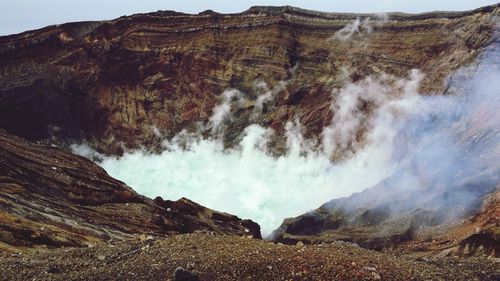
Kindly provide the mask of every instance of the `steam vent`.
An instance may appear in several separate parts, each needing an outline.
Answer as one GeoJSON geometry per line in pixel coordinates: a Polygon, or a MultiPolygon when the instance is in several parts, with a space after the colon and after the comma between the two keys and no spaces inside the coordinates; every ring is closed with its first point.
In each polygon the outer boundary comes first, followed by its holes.
{"type": "Polygon", "coordinates": [[[393,13],[376,14],[330,13],[292,7],[255,6],[241,13],[222,14],[209,10],[196,14],[162,10],[129,15],[112,20],[71,22],[0,37],[0,280],[500,280],[500,3],[463,12],[393,13]]]}

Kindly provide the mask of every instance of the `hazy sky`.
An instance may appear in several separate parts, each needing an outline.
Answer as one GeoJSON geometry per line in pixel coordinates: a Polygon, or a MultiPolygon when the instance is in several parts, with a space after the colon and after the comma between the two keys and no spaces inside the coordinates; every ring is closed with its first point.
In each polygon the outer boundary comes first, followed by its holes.
{"type": "Polygon", "coordinates": [[[310,0],[283,1],[277,0],[260,1],[256,0],[223,0],[217,1],[195,0],[81,0],[77,1],[69,0],[0,0],[0,35],[17,33],[27,30],[40,28],[48,25],[57,24],[73,21],[94,20],[113,19],[123,15],[161,10],[174,10],[189,13],[197,13],[209,9],[219,12],[239,12],[245,10],[254,5],[290,5],[309,9],[334,12],[386,12],[397,11],[415,13],[438,10],[468,10],[495,3],[499,0],[332,0],[328,1],[310,0]]]}

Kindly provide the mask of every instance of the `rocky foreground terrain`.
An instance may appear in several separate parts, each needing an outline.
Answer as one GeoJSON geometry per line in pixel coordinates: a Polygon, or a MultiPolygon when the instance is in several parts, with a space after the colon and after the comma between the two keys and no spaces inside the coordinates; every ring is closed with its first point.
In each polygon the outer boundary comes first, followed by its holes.
{"type": "Polygon", "coordinates": [[[427,253],[413,256],[404,256],[370,251],[353,244],[342,242],[337,242],[312,246],[300,244],[293,246],[274,243],[242,237],[198,233],[178,235],[164,238],[153,237],[132,239],[100,245],[90,248],[78,248],[35,251],[31,253],[11,254],[0,254],[0,268],[4,279],[11,280],[192,280],[196,279],[174,279],[174,272],[180,266],[190,271],[202,280],[439,280],[498,280],[500,273],[497,261],[477,258],[460,259],[452,257],[435,258],[427,253]]]}
{"type": "MultiPolygon", "coordinates": [[[[272,242],[261,240],[260,228],[255,222],[206,208],[185,198],[175,201],[147,198],[136,193],[133,188],[111,177],[96,164],[69,151],[68,144],[84,142],[103,154],[120,156],[125,149],[141,147],[156,152],[163,138],[171,138],[184,129],[197,130],[200,123],[208,124],[223,91],[232,88],[245,93],[245,102],[234,102],[231,110],[234,118],[223,124],[222,139],[226,147],[235,147],[248,124],[256,124],[276,130],[269,148],[273,154],[284,154],[285,142],[284,132],[287,122],[297,120],[304,126],[306,138],[317,139],[337,113],[331,107],[336,91],[347,81],[355,83],[373,75],[388,75],[390,83],[407,76],[411,69],[420,69],[424,75],[417,91],[426,96],[459,94],[466,89],[453,74],[456,70],[476,68],[482,55],[488,54],[491,73],[500,66],[500,40],[496,31],[500,8],[499,4],[465,12],[438,12],[414,15],[395,13],[384,15],[322,13],[290,7],[253,7],[243,13],[224,15],[209,11],[194,15],[165,11],[129,16],[109,21],[69,23],[0,38],[0,280],[129,280],[174,279],[174,271],[182,275],[181,267],[205,280],[499,280],[500,198],[498,180],[498,115],[487,110],[497,99],[485,100],[469,119],[454,123],[455,134],[465,152],[455,159],[457,163],[468,163],[465,169],[453,170],[453,180],[442,180],[439,164],[426,173],[410,160],[407,166],[423,183],[412,190],[398,188],[401,184],[398,172],[373,187],[351,197],[331,200],[312,212],[287,220],[273,233],[272,242]],[[356,22],[362,27],[347,37],[338,32],[356,22]],[[269,93],[273,98],[264,106],[259,103],[260,97],[269,93]],[[471,152],[487,161],[472,162],[471,152]]],[[[364,144],[369,130],[362,123],[354,134],[356,143],[364,144]]],[[[332,155],[332,162],[341,161],[354,148],[350,146],[332,155]]],[[[369,116],[374,106],[368,102],[360,105],[360,110],[369,116]]],[[[212,128],[204,128],[200,135],[209,136],[212,128]]]]}

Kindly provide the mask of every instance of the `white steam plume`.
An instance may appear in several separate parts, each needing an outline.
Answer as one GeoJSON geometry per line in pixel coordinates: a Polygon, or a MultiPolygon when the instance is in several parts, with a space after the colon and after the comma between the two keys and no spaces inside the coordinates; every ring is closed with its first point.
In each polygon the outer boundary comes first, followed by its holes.
{"type": "Polygon", "coordinates": [[[163,136],[162,135],[159,129],[154,125],[153,126],[152,124],[151,129],[154,135],[155,136],[159,138],[163,136]]]}
{"type": "Polygon", "coordinates": [[[254,91],[258,94],[252,114],[252,118],[255,119],[259,117],[263,112],[264,106],[273,102],[277,94],[283,90],[287,86],[291,80],[283,81],[279,81],[276,86],[274,86],[271,90],[265,81],[260,80],[255,82],[254,87],[254,91]]]}
{"type": "Polygon", "coordinates": [[[93,149],[88,145],[84,143],[81,144],[72,144],[71,143],[70,148],[73,152],[74,153],[94,161],[99,162],[105,159],[107,157],[93,149]]]}
{"type": "MultiPolygon", "coordinates": [[[[128,151],[121,158],[107,157],[99,163],[110,175],[124,181],[141,193],[151,197],[160,196],[172,200],[182,197],[187,197],[208,207],[253,219],[261,225],[264,235],[269,233],[280,224],[284,218],[299,215],[316,207],[330,199],[349,195],[376,184],[391,174],[395,166],[392,157],[393,136],[411,113],[411,105],[419,104],[416,92],[421,75],[414,70],[408,79],[397,79],[387,76],[368,78],[354,84],[348,84],[342,89],[333,93],[334,99],[332,109],[335,113],[334,122],[325,129],[319,151],[314,140],[304,139],[300,122],[296,121],[286,124],[287,153],[277,157],[268,154],[267,143],[275,132],[255,124],[247,127],[238,146],[225,150],[220,137],[204,139],[199,132],[183,131],[171,140],[164,140],[165,151],[160,154],[154,154],[144,150],[128,151]],[[331,153],[347,146],[348,141],[354,140],[360,129],[355,126],[362,127],[368,137],[365,142],[357,144],[341,162],[331,162],[331,153]],[[357,109],[355,104],[370,103],[372,114],[357,109]],[[348,118],[358,118],[356,122],[341,126],[335,122],[344,122],[348,118]]],[[[231,105],[247,98],[236,89],[223,92],[221,104],[217,105],[207,125],[200,127],[209,129],[219,135],[222,124],[230,120],[231,105]]]]}
{"type": "Polygon", "coordinates": [[[359,17],[354,20],[346,25],[341,29],[335,32],[333,36],[331,36],[328,40],[333,41],[331,40],[348,41],[356,34],[361,35],[368,35],[372,33],[375,26],[380,26],[387,22],[388,18],[387,14],[376,14],[376,20],[374,21],[369,17],[367,17],[362,20],[361,21],[359,17]]]}
{"type": "MultiPolygon", "coordinates": [[[[422,96],[417,93],[422,74],[414,69],[406,80],[385,75],[368,77],[355,83],[349,83],[332,93],[333,120],[323,131],[319,144],[304,138],[300,124],[296,121],[286,124],[287,152],[275,158],[268,153],[267,144],[275,132],[257,125],[248,125],[238,146],[225,150],[220,137],[225,123],[231,121],[231,108],[249,100],[249,96],[233,89],[223,92],[220,104],[216,106],[207,124],[200,124],[198,132],[183,131],[172,139],[163,141],[165,149],[161,154],[155,154],[142,150],[128,151],[121,158],[101,156],[85,146],[72,146],[73,150],[97,161],[113,176],[135,188],[138,192],[151,197],[159,196],[174,200],[181,197],[187,197],[208,207],[253,219],[261,225],[264,235],[268,234],[280,224],[283,218],[297,216],[317,207],[330,199],[349,195],[380,183],[394,186],[392,194],[377,194],[381,197],[416,195],[413,206],[424,208],[444,207],[453,212],[455,204],[476,198],[497,185],[500,172],[500,105],[499,64],[500,43],[497,38],[491,50],[487,49],[477,70],[465,70],[452,76],[449,96],[422,96]],[[203,138],[201,133],[209,129],[216,137],[203,138]]],[[[264,93],[254,108],[260,110],[275,97],[266,84],[259,84],[264,93]]],[[[344,31],[350,37],[356,32],[368,29],[358,20],[344,31]]]]}
{"type": "Polygon", "coordinates": [[[221,96],[222,98],[222,103],[218,105],[214,108],[212,116],[209,119],[208,126],[211,130],[212,134],[220,134],[221,132],[223,123],[228,119],[231,118],[231,106],[234,101],[239,104],[243,103],[246,99],[243,93],[236,89],[230,89],[223,92],[221,96]]]}
{"type": "MultiPolygon", "coordinates": [[[[378,147],[387,146],[386,152],[392,151],[392,142],[397,132],[404,123],[406,115],[410,114],[420,106],[421,98],[417,91],[420,82],[423,76],[418,70],[412,70],[409,79],[402,79],[390,82],[396,78],[385,75],[378,77],[369,77],[356,83],[350,83],[333,93],[334,102],[331,107],[334,116],[330,124],[322,131],[322,141],[324,153],[334,157],[341,156],[345,158],[357,153],[364,144],[377,144],[378,147]]],[[[386,153],[388,157],[391,153],[386,153]]]]}

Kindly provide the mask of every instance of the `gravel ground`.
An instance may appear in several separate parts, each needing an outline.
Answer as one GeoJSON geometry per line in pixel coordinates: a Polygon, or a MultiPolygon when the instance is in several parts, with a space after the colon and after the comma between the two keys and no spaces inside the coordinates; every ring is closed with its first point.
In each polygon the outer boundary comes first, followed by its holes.
{"type": "Polygon", "coordinates": [[[483,258],[460,259],[452,257],[433,259],[400,256],[367,250],[348,243],[341,242],[319,245],[283,245],[255,239],[234,236],[212,235],[208,233],[197,233],[166,237],[144,237],[99,245],[89,248],[67,248],[48,250],[38,250],[28,253],[15,254],[11,253],[0,253],[0,280],[174,280],[174,271],[179,266],[192,270],[203,280],[500,280],[500,272],[499,263],[494,260],[483,258]]]}

